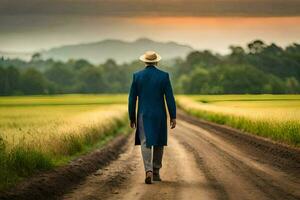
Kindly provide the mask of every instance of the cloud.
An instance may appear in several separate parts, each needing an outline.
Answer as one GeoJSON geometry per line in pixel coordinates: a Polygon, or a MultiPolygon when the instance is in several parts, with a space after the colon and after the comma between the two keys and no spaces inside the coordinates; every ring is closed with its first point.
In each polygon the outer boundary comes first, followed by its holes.
{"type": "Polygon", "coordinates": [[[0,15],[80,15],[114,16],[300,16],[300,1],[296,0],[21,0],[1,0],[0,9],[0,15]]]}

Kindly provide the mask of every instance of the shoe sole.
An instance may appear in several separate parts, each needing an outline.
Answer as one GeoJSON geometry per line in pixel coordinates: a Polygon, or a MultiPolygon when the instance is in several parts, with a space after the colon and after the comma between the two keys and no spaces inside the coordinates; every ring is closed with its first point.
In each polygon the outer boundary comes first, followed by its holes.
{"type": "Polygon", "coordinates": [[[145,180],[146,185],[147,184],[151,184],[152,183],[151,178],[152,177],[147,177],[145,180]]]}

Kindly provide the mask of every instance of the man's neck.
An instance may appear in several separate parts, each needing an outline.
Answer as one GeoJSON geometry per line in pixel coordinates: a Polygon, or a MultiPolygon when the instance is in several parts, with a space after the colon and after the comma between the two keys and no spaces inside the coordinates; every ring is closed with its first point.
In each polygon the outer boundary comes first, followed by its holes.
{"type": "Polygon", "coordinates": [[[147,67],[157,67],[153,64],[149,64],[147,65],[145,66],[147,67]]]}

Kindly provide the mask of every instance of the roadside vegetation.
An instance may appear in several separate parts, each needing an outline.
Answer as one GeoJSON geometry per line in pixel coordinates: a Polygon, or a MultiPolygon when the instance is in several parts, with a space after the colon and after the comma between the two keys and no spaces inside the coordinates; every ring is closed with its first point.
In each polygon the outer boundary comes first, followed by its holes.
{"type": "Polygon", "coordinates": [[[87,152],[96,147],[100,147],[120,132],[128,132],[127,128],[127,115],[126,98],[122,95],[116,95],[112,96],[104,95],[63,95],[54,97],[46,96],[10,97],[0,97],[0,190],[4,189],[21,179],[29,176],[38,171],[47,170],[66,163],[77,156],[87,152]]]}
{"type": "Polygon", "coordinates": [[[227,125],[241,130],[250,133],[269,138],[273,140],[295,146],[300,146],[300,95],[181,95],[176,98],[179,106],[179,107],[186,111],[186,112],[199,118],[221,124],[227,125]]]}

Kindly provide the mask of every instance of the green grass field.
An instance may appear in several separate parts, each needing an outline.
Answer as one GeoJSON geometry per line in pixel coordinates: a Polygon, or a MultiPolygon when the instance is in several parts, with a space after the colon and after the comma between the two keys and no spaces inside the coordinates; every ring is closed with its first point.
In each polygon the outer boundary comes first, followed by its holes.
{"type": "Polygon", "coordinates": [[[38,96],[16,97],[0,97],[0,189],[3,189],[23,178],[29,176],[38,170],[47,170],[59,165],[64,164],[71,159],[91,149],[102,145],[116,134],[122,128],[127,127],[127,108],[125,95],[61,95],[57,96],[38,96]]]}
{"type": "Polygon", "coordinates": [[[180,107],[189,113],[197,117],[214,122],[227,125],[241,130],[291,145],[300,146],[300,95],[178,95],[177,100],[180,107]]]}

